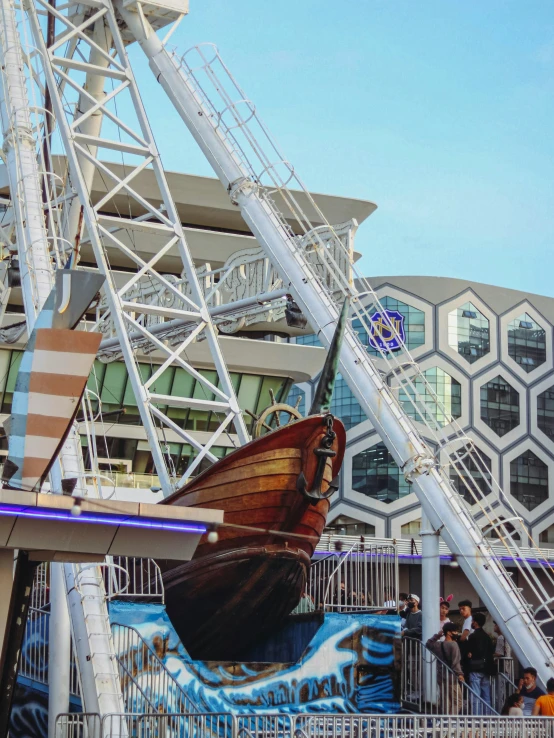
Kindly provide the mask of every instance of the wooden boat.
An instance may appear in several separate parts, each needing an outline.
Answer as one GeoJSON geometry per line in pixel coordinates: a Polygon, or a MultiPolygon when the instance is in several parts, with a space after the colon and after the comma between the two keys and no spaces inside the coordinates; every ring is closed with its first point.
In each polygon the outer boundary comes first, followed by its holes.
{"type": "Polygon", "coordinates": [[[218,541],[212,544],[204,534],[192,561],[184,563],[158,561],[162,569],[168,613],[183,642],[194,659],[237,659],[248,645],[280,623],[298,603],[304,590],[310,560],[325,525],[333,479],[337,476],[342,462],[346,439],[344,425],[329,414],[319,414],[299,420],[254,440],[218,462],[166,500],[164,504],[218,508],[225,511],[224,524],[218,531],[218,541]]]}
{"type": "Polygon", "coordinates": [[[302,419],[296,408],[278,404],[266,409],[256,421],[255,433],[270,432],[257,438],[218,462],[167,499],[163,504],[219,508],[224,511],[224,525],[219,528],[217,542],[210,542],[204,535],[191,562],[184,563],[158,561],[163,573],[167,612],[191,657],[206,660],[238,660],[248,655],[244,650],[258,638],[274,629],[297,605],[304,591],[310,561],[324,528],[336,477],[341,467],[346,441],[345,427],[329,411],[349,305],[345,301],[314,397],[309,416],[302,419]],[[266,422],[272,415],[278,426],[283,411],[298,420],[275,430],[266,422]]]}

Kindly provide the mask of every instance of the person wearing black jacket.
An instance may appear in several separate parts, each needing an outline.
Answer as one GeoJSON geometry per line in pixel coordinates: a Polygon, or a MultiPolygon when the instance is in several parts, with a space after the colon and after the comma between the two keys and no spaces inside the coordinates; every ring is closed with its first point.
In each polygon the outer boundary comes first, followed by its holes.
{"type": "Polygon", "coordinates": [[[477,715],[484,714],[491,714],[491,676],[495,673],[494,654],[494,647],[492,639],[483,629],[486,619],[484,613],[475,613],[473,616],[472,627],[474,631],[468,638],[469,682],[471,690],[482,699],[478,700],[476,696],[472,696],[472,712],[477,715]]]}

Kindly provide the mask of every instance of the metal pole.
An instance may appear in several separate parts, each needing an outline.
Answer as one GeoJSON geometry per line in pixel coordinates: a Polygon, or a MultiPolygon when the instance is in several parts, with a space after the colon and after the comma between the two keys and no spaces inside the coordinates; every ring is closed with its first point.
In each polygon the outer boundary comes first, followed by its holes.
{"type": "Polygon", "coordinates": [[[55,738],[55,725],[57,715],[68,712],[70,695],[69,691],[70,679],[71,645],[71,625],[66,594],[64,569],[62,564],[52,564],[50,568],[50,601],[48,665],[49,684],[48,701],[48,738],[55,738]]]}
{"type": "MultiPolygon", "coordinates": [[[[422,644],[424,645],[430,637],[439,631],[440,623],[440,611],[439,607],[440,589],[440,569],[439,536],[432,527],[427,516],[422,512],[421,530],[422,550],[422,644]]],[[[427,703],[435,704],[437,700],[437,692],[436,669],[427,651],[423,648],[424,666],[424,694],[427,703]]]]}

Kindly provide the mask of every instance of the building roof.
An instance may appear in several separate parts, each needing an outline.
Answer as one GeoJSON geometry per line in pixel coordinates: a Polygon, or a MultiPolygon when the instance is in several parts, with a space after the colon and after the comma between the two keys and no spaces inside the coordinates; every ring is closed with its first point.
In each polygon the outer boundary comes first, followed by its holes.
{"type": "Polygon", "coordinates": [[[371,276],[367,278],[373,288],[389,284],[405,291],[428,302],[436,305],[451,299],[469,288],[497,314],[502,314],[524,300],[531,302],[550,322],[554,324],[554,298],[542,295],[456,278],[427,276],[371,276]]]}

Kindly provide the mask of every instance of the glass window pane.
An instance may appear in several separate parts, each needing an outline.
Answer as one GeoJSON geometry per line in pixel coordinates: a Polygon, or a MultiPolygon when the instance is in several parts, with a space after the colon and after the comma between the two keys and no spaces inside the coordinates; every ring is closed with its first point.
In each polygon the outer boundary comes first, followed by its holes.
{"type": "Polygon", "coordinates": [[[548,466],[531,451],[527,450],[517,458],[510,463],[510,489],[512,496],[520,502],[527,510],[532,510],[548,499],[548,466]]]}
{"type": "Polygon", "coordinates": [[[526,313],[524,313],[510,323],[508,327],[508,352],[511,358],[524,369],[525,372],[529,373],[546,361],[546,331],[526,313]]]}
{"type": "Polygon", "coordinates": [[[519,425],[520,420],[519,405],[519,393],[500,375],[480,388],[481,419],[500,437],[506,434],[519,425]]]}
{"type": "Polygon", "coordinates": [[[453,348],[470,364],[475,362],[490,351],[490,328],[488,319],[469,301],[448,314],[448,335],[449,345],[453,348]]]}
{"type": "Polygon", "coordinates": [[[381,442],[353,456],[352,471],[352,483],[353,489],[376,500],[386,503],[390,503],[411,493],[411,487],[406,481],[403,474],[397,466],[385,445],[381,442]]]}

